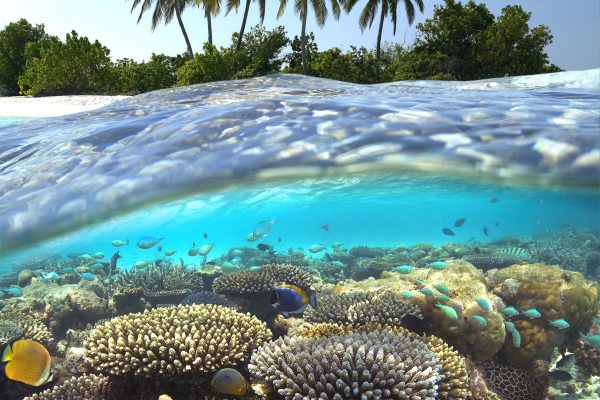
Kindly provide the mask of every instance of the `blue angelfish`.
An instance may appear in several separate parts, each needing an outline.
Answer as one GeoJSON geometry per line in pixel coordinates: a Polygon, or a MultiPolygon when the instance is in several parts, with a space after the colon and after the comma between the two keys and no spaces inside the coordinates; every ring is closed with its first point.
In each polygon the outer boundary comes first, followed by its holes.
{"type": "Polygon", "coordinates": [[[316,296],[313,292],[310,296],[302,289],[296,286],[287,284],[282,284],[281,286],[275,287],[272,300],[273,307],[287,317],[290,314],[302,314],[309,304],[316,309],[317,307],[316,296]]]}

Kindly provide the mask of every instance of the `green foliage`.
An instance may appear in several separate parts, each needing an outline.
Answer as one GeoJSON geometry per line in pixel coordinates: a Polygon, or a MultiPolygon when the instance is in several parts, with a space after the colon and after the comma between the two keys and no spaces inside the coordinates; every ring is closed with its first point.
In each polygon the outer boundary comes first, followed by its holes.
{"type": "Polygon", "coordinates": [[[37,96],[103,93],[110,81],[112,64],[109,55],[109,50],[97,41],[91,43],[87,37],[81,37],[73,30],[66,38],[65,43],[55,39],[42,41],[38,57],[28,58],[26,72],[17,80],[22,94],[37,96]]]}
{"type": "MultiPolygon", "coordinates": [[[[295,73],[302,73],[302,63],[301,40],[298,36],[294,36],[294,39],[291,41],[290,46],[292,51],[285,56],[285,62],[289,65],[284,72],[295,73]]],[[[306,51],[308,68],[310,74],[310,66],[318,52],[318,47],[315,42],[315,38],[313,32],[306,35],[306,51]]]]}
{"type": "Polygon", "coordinates": [[[213,81],[246,78],[260,76],[279,71],[284,60],[279,55],[289,41],[282,26],[278,27],[272,31],[268,31],[259,26],[255,26],[244,36],[242,48],[236,52],[237,38],[237,33],[232,34],[232,41],[229,47],[219,49],[213,45],[205,44],[203,53],[197,54],[193,59],[188,61],[176,72],[177,78],[177,85],[188,85],[213,81]]]}
{"type": "Polygon", "coordinates": [[[3,93],[17,93],[19,88],[18,85],[18,78],[25,71],[26,61],[26,48],[29,43],[32,52],[36,46],[31,46],[47,37],[43,25],[32,26],[26,19],[20,19],[18,22],[10,23],[4,29],[0,31],[0,87],[3,93]]]}
{"type": "Polygon", "coordinates": [[[547,70],[548,58],[543,48],[553,41],[549,29],[543,25],[530,29],[528,25],[531,14],[524,12],[520,6],[508,6],[503,9],[500,17],[496,19],[484,4],[477,4],[470,0],[465,6],[452,0],[446,0],[445,6],[436,6],[433,17],[425,22],[417,25],[419,34],[412,50],[399,59],[395,80],[412,79],[437,79],[470,80],[510,75],[543,73],[547,70]]]}
{"type": "Polygon", "coordinates": [[[176,82],[176,71],[187,59],[180,55],[172,57],[161,54],[160,55],[152,54],[150,61],[139,63],[127,58],[119,60],[114,64],[112,71],[112,84],[107,88],[107,92],[111,94],[137,94],[145,92],[173,86],[176,82]]]}

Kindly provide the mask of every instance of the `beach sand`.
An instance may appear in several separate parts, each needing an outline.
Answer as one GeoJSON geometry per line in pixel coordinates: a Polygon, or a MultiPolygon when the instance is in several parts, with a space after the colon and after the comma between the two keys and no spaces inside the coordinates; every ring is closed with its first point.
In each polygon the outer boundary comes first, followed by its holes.
{"type": "Polygon", "coordinates": [[[129,96],[109,96],[87,95],[74,95],[72,96],[26,97],[0,97],[0,117],[48,117],[57,116],[86,111],[101,107],[129,96]]]}

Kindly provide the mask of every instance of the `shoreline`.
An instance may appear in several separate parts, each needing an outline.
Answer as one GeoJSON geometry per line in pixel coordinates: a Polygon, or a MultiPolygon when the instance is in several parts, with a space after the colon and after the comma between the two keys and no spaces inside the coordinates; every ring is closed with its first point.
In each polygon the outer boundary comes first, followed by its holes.
{"type": "Polygon", "coordinates": [[[76,113],[96,109],[105,106],[122,99],[130,97],[121,95],[116,96],[96,95],[72,95],[66,96],[29,97],[25,96],[0,97],[0,117],[13,118],[34,118],[53,117],[76,113]]]}

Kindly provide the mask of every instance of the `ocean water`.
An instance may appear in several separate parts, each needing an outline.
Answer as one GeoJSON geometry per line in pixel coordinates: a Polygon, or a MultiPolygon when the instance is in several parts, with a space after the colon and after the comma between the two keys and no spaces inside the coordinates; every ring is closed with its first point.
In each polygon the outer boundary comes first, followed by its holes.
{"type": "MultiPolygon", "coordinates": [[[[555,265],[568,272],[581,273],[582,285],[597,297],[585,306],[585,320],[555,342],[561,353],[579,344],[579,330],[592,337],[600,329],[591,322],[598,312],[600,264],[600,70],[468,82],[403,82],[365,86],[291,75],[283,75],[162,90],[122,100],[98,110],[0,127],[0,278],[25,268],[33,270],[35,291],[24,286],[22,294],[6,295],[2,301],[9,309],[16,303],[44,302],[42,292],[58,291],[54,278],[43,278],[52,271],[62,275],[59,286],[66,285],[66,264],[82,273],[91,271],[103,287],[106,304],[114,301],[118,276],[133,270],[143,273],[158,267],[165,275],[176,263],[199,273],[210,270],[219,275],[263,267],[267,260],[295,265],[319,278],[312,289],[321,297],[336,284],[342,289],[378,278],[401,263],[421,271],[432,261],[454,262],[465,255],[516,256],[517,262],[555,265]],[[106,262],[118,251],[117,270],[92,268],[96,262],[106,262]],[[135,244],[143,237],[157,238],[157,243],[147,250],[135,244]],[[193,254],[202,245],[213,245],[205,257],[193,254]],[[115,239],[129,244],[115,247],[115,239]],[[166,257],[165,250],[177,251],[166,257]],[[242,257],[232,255],[237,248],[242,257]]],[[[547,370],[533,373],[538,362],[556,362],[556,354],[544,350],[524,361],[503,347],[493,359],[541,378],[557,398],[567,398],[565,383],[547,370]]],[[[577,364],[581,373],[568,372],[582,399],[599,381],[585,364],[577,364]]],[[[437,315],[425,315],[431,319],[427,333],[439,336],[461,351],[466,343],[435,327],[437,315]]],[[[36,390],[12,386],[3,388],[0,379],[0,392],[17,399],[36,390]]],[[[540,318],[540,329],[549,329],[550,319],[571,318],[555,310],[540,318]]],[[[75,331],[95,322],[75,315],[67,324],[75,331]]],[[[497,295],[510,307],[511,300],[489,282],[486,295],[497,295]]],[[[56,340],[66,340],[66,330],[53,324],[56,340]]],[[[247,379],[261,379],[249,373],[246,364],[237,366],[247,379]]],[[[472,299],[456,299],[460,311],[472,299]]],[[[478,362],[478,356],[465,351],[464,356],[478,362]]],[[[102,318],[118,316],[114,311],[103,313],[102,318]]],[[[0,126],[17,121],[0,119],[0,126]]],[[[474,265],[485,272],[490,268],[474,265]]]]}
{"type": "Polygon", "coordinates": [[[30,121],[34,118],[16,117],[0,117],[0,127],[3,127],[8,125],[26,122],[30,121]]]}

